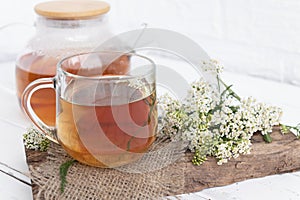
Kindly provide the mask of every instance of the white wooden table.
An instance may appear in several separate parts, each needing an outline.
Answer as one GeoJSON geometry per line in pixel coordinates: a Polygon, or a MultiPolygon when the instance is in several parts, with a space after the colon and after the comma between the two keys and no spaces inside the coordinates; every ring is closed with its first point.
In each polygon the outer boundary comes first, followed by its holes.
{"type": "MultiPolygon", "coordinates": [[[[25,153],[22,141],[22,135],[30,124],[20,109],[17,100],[15,92],[15,84],[14,71],[15,67],[13,62],[2,62],[0,65],[0,119],[0,161],[20,171],[28,172],[28,167],[25,160],[25,153]]],[[[198,199],[227,200],[236,199],[241,200],[264,199],[281,200],[290,199],[295,200],[300,199],[300,172],[271,176],[263,178],[254,179],[237,183],[228,186],[208,189],[192,194],[186,194],[179,197],[183,199],[198,199]]],[[[277,105],[283,108],[284,112],[283,121],[293,125],[300,121],[300,87],[293,86],[246,76],[239,75],[226,72],[223,77],[226,82],[234,85],[234,89],[242,96],[247,96],[251,95],[260,100],[277,105]]],[[[28,200],[32,199],[32,195],[31,188],[27,185],[5,174],[1,170],[11,173],[8,169],[0,166],[0,199],[7,200],[13,199],[24,200],[28,200]]]]}

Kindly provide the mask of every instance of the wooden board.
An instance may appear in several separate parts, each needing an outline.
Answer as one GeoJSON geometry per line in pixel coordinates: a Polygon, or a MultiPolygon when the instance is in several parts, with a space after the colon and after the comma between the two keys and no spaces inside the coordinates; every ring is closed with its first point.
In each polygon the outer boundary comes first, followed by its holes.
{"type": "MultiPolygon", "coordinates": [[[[180,191],[180,193],[185,193],[196,192],[210,187],[223,186],[249,179],[268,176],[270,175],[291,172],[300,170],[300,140],[296,138],[293,134],[282,135],[276,128],[271,135],[273,139],[272,143],[268,144],[264,142],[262,136],[259,134],[255,134],[252,139],[252,150],[250,155],[243,155],[231,160],[226,164],[220,166],[216,164],[216,160],[213,158],[209,158],[205,163],[200,166],[194,166],[191,162],[193,155],[187,152],[183,160],[176,165],[185,172],[185,186],[184,191],[180,191]]],[[[27,160],[28,164],[32,166],[38,166],[46,160],[47,153],[28,150],[26,150],[27,160]]],[[[38,188],[33,182],[33,192],[35,195],[38,191],[38,188]]]]}

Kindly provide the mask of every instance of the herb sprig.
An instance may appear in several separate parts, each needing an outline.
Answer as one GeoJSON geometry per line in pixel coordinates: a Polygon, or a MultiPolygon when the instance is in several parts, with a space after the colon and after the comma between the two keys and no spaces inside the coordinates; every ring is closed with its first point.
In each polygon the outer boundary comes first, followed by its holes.
{"type": "Polygon", "coordinates": [[[277,107],[258,102],[253,97],[242,98],[233,91],[231,86],[222,81],[220,77],[223,68],[216,60],[203,63],[205,70],[216,74],[218,84],[217,88],[203,79],[201,79],[191,84],[191,88],[186,98],[181,103],[167,95],[162,96],[159,100],[159,106],[164,112],[160,122],[160,133],[164,136],[169,136],[171,140],[180,141],[189,141],[189,149],[194,153],[194,157],[192,161],[195,165],[201,165],[207,158],[207,156],[212,156],[216,158],[219,165],[228,162],[231,158],[235,158],[242,154],[249,154],[251,149],[251,138],[255,132],[260,132],[267,143],[273,141],[270,134],[275,125],[281,125],[282,132],[286,133],[291,131],[300,136],[300,125],[294,126],[283,125],[279,122],[283,111],[277,107]]]}

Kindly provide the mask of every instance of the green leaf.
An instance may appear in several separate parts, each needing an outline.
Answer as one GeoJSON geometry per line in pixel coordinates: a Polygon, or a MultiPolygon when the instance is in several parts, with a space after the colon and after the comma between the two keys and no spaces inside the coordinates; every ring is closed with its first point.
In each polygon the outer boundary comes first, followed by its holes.
{"type": "Polygon", "coordinates": [[[62,164],[61,165],[59,169],[60,171],[60,177],[61,181],[60,188],[61,193],[63,193],[66,185],[67,183],[66,177],[67,175],[68,169],[77,161],[75,160],[69,160],[62,164]]]}

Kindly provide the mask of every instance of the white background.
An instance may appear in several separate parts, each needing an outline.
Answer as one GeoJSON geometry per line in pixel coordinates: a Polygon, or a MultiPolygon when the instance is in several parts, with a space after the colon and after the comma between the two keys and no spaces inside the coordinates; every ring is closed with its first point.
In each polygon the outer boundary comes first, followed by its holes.
{"type": "MultiPolygon", "coordinates": [[[[111,11],[109,15],[111,22],[117,32],[129,31],[133,28],[140,28],[141,23],[147,23],[149,27],[162,28],[170,29],[184,34],[199,43],[209,54],[213,58],[220,60],[226,66],[226,70],[246,74],[269,78],[278,81],[292,83],[300,85],[300,1],[296,0],[192,0],[185,1],[180,0],[107,0],[111,5],[111,11]]],[[[23,22],[27,24],[33,24],[35,17],[33,6],[38,2],[42,2],[42,0],[1,0],[0,9],[1,16],[0,21],[0,26],[8,23],[17,22],[23,22]]],[[[28,36],[27,31],[23,32],[13,33],[13,29],[6,31],[6,40],[3,41],[5,34],[0,33],[2,45],[0,47],[3,48],[3,42],[8,46],[13,41],[22,40],[28,36]]]]}

